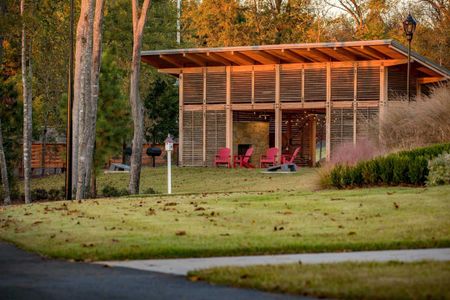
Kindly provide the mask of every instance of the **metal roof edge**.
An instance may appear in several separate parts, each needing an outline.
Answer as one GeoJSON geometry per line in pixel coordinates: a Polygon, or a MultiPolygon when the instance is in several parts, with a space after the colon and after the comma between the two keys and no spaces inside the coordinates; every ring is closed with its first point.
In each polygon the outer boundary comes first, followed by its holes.
{"type": "MultiPolygon", "coordinates": [[[[417,61],[429,68],[435,71],[448,79],[450,79],[450,70],[444,67],[439,65],[433,61],[423,56],[416,52],[411,50],[411,56],[417,61]]],[[[391,40],[391,46],[398,52],[403,54],[407,56],[408,51],[407,47],[404,46],[399,42],[395,40],[391,40]]]]}

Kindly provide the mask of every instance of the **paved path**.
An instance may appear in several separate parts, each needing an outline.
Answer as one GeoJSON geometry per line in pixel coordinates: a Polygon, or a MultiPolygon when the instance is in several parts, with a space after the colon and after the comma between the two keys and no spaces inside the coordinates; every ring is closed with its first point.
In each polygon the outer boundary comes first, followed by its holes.
{"type": "Polygon", "coordinates": [[[44,299],[48,300],[55,299],[80,299],[84,300],[97,299],[131,299],[135,300],[144,299],[229,299],[237,300],[242,299],[299,299],[299,297],[266,293],[245,289],[239,289],[210,285],[203,282],[191,282],[183,277],[152,272],[148,272],[124,268],[106,268],[100,265],[80,263],[72,263],[64,261],[45,259],[37,255],[22,251],[11,245],[0,242],[0,299],[31,299],[35,300],[44,299]]]}
{"type": "Polygon", "coordinates": [[[268,264],[296,263],[301,262],[306,264],[317,263],[333,263],[349,261],[376,261],[381,262],[394,260],[407,262],[425,260],[431,260],[450,261],[450,248],[443,248],[439,249],[398,250],[376,251],[370,251],[335,253],[298,254],[280,255],[258,256],[223,257],[201,258],[175,259],[141,260],[125,261],[112,261],[98,262],[99,264],[117,267],[121,267],[179,275],[186,275],[188,271],[223,266],[242,266],[268,264]]]}

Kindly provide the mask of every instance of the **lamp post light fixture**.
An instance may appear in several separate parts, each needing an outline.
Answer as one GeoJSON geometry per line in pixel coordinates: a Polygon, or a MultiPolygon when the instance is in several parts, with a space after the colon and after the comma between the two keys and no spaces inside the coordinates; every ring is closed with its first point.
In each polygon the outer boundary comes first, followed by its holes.
{"type": "Polygon", "coordinates": [[[411,14],[410,12],[407,17],[403,22],[403,27],[408,43],[408,52],[407,73],[407,97],[409,103],[410,101],[410,60],[411,48],[411,44],[416,27],[417,23],[416,21],[411,14]]]}

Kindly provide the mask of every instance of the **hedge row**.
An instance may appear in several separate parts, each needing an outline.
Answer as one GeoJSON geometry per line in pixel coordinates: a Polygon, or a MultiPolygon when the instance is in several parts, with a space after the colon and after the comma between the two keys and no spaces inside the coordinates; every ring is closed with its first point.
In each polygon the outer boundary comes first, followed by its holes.
{"type": "Polygon", "coordinates": [[[343,165],[337,165],[330,171],[330,181],[331,185],[338,188],[353,187],[376,185],[397,185],[401,184],[420,185],[424,185],[429,171],[428,166],[428,161],[444,152],[450,152],[450,143],[440,144],[427,147],[419,148],[409,151],[404,151],[375,158],[371,160],[360,162],[353,166],[343,165]]]}

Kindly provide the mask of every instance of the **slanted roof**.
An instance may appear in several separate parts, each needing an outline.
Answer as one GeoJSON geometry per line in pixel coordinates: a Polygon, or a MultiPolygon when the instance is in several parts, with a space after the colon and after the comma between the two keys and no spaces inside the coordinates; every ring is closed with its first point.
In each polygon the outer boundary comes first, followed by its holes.
{"type": "MultiPolygon", "coordinates": [[[[184,68],[214,66],[233,66],[279,64],[356,61],[383,60],[403,59],[407,58],[407,49],[395,40],[372,40],[368,41],[333,42],[319,43],[288,44],[253,46],[178,49],[142,51],[142,61],[147,63],[159,69],[184,68]]],[[[411,58],[422,66],[417,68],[429,76],[441,76],[445,79],[450,79],[450,71],[440,66],[417,53],[412,51],[411,58]]]]}

